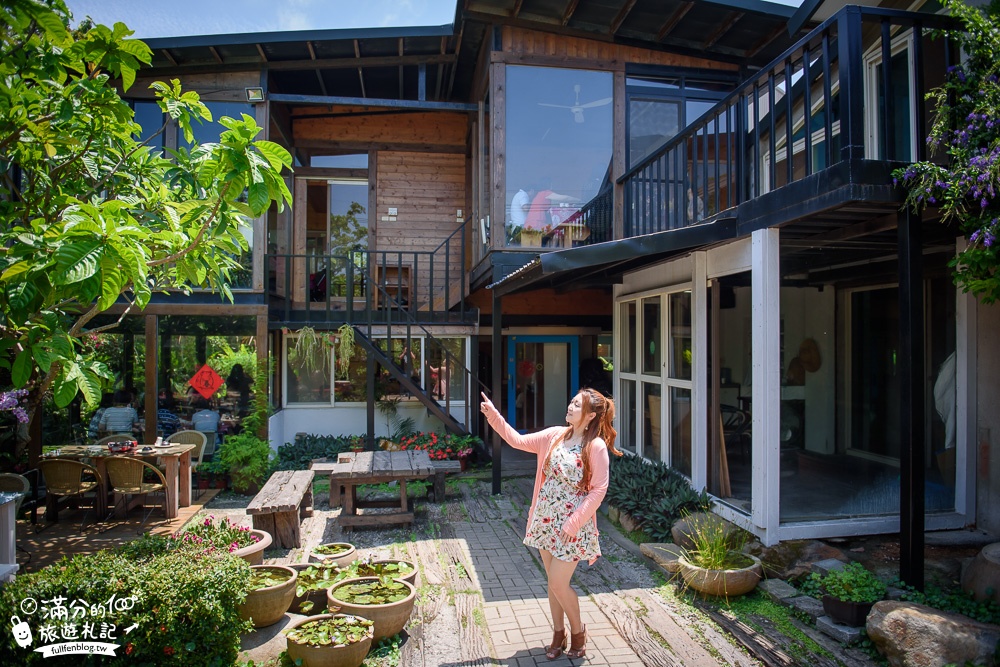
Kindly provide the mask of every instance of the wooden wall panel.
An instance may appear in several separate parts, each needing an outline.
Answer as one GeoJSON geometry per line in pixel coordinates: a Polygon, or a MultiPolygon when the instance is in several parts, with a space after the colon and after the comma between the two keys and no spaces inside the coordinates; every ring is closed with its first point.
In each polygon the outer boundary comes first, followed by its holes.
{"type": "MultiPolygon", "coordinates": [[[[210,72],[202,74],[187,74],[169,78],[179,78],[184,90],[198,91],[202,100],[246,102],[246,87],[256,87],[261,85],[261,75],[258,70],[238,72],[210,72]]],[[[167,77],[159,76],[138,77],[127,93],[128,98],[154,98],[154,91],[148,87],[155,81],[166,81],[167,77]]]]}
{"type": "Polygon", "coordinates": [[[559,36],[517,27],[504,26],[502,42],[503,56],[551,58],[599,62],[609,65],[611,69],[623,69],[626,63],[736,70],[738,65],[701,58],[587,39],[580,37],[559,36]]]}
{"type": "MultiPolygon", "coordinates": [[[[467,210],[466,176],[467,162],[464,154],[380,151],[378,155],[376,209],[369,219],[377,221],[374,249],[381,251],[434,251],[447,236],[462,225],[456,214],[461,208],[464,217],[467,210]],[[396,220],[387,220],[390,206],[397,209],[396,220]]],[[[457,234],[451,250],[448,278],[454,287],[456,281],[466,278],[457,234]]],[[[429,258],[421,257],[417,275],[413,277],[419,301],[423,301],[429,284],[429,258]]],[[[445,283],[445,264],[443,250],[434,260],[434,290],[443,290],[445,283]]],[[[385,262],[392,265],[397,259],[390,254],[385,262]]]]}
{"type": "MultiPolygon", "coordinates": [[[[613,312],[613,299],[610,290],[582,289],[569,292],[559,292],[547,288],[528,292],[505,295],[502,299],[503,315],[595,315],[606,316],[613,312]]],[[[467,301],[470,306],[479,308],[482,314],[492,314],[492,294],[490,290],[481,289],[471,295],[467,301]]]]}
{"type": "Polygon", "coordinates": [[[432,144],[459,148],[465,152],[469,120],[469,114],[445,112],[394,113],[376,112],[372,114],[325,117],[307,113],[297,113],[292,117],[293,132],[296,143],[312,141],[347,141],[355,143],[385,144],[389,143],[400,146],[421,146],[432,144]]]}

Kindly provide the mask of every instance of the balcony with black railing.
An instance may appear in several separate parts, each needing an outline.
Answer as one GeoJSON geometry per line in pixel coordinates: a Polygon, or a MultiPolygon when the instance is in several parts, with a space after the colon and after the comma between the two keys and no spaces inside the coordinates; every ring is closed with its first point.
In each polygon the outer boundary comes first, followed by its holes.
{"type": "MultiPolygon", "coordinates": [[[[722,217],[738,217],[739,207],[762,197],[801,196],[812,197],[851,181],[891,187],[890,168],[896,163],[925,159],[930,110],[924,94],[943,83],[948,68],[959,60],[956,42],[938,31],[958,25],[948,17],[850,5],[828,19],[765,68],[754,74],[721,102],[618,179],[624,190],[624,237],[683,228],[722,217]],[[801,193],[781,190],[797,182],[807,186],[801,193]]],[[[787,220],[771,219],[765,224],[778,224],[787,220]]]]}

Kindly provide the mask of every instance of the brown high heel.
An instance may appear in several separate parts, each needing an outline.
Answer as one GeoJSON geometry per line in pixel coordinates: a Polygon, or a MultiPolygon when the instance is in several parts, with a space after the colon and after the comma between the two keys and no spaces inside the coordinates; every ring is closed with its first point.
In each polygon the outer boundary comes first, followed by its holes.
{"type": "Polygon", "coordinates": [[[586,654],[586,625],[580,633],[571,633],[570,638],[571,638],[570,647],[566,652],[566,656],[570,658],[583,658],[586,654]]]}
{"type": "Polygon", "coordinates": [[[546,651],[545,655],[548,660],[554,660],[558,659],[566,648],[566,634],[565,629],[554,631],[553,638],[551,644],[545,647],[546,651]]]}

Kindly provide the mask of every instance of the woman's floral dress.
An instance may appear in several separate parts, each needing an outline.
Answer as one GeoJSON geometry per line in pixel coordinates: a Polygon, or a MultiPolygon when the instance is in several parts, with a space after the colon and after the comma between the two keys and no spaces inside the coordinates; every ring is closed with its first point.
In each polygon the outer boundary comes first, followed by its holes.
{"type": "Polygon", "coordinates": [[[575,537],[565,544],[560,538],[560,531],[565,521],[569,518],[587,495],[576,490],[583,475],[583,465],[581,453],[582,443],[568,446],[561,442],[552,452],[544,472],[546,478],[540,490],[532,518],[523,542],[527,546],[546,550],[556,558],[565,561],[590,560],[601,555],[596,528],[592,520],[586,521],[575,537]]]}

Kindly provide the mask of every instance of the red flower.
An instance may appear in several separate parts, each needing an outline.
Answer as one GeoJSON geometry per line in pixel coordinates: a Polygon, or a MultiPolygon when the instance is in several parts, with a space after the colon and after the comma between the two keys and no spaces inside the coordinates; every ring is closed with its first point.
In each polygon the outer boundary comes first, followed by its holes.
{"type": "Polygon", "coordinates": [[[165,646],[163,650],[164,654],[170,656],[174,655],[175,651],[175,649],[171,646],[165,646]]]}
{"type": "Polygon", "coordinates": [[[125,649],[125,651],[126,655],[130,655],[133,653],[134,649],[134,645],[131,643],[127,643],[125,649]]]}

